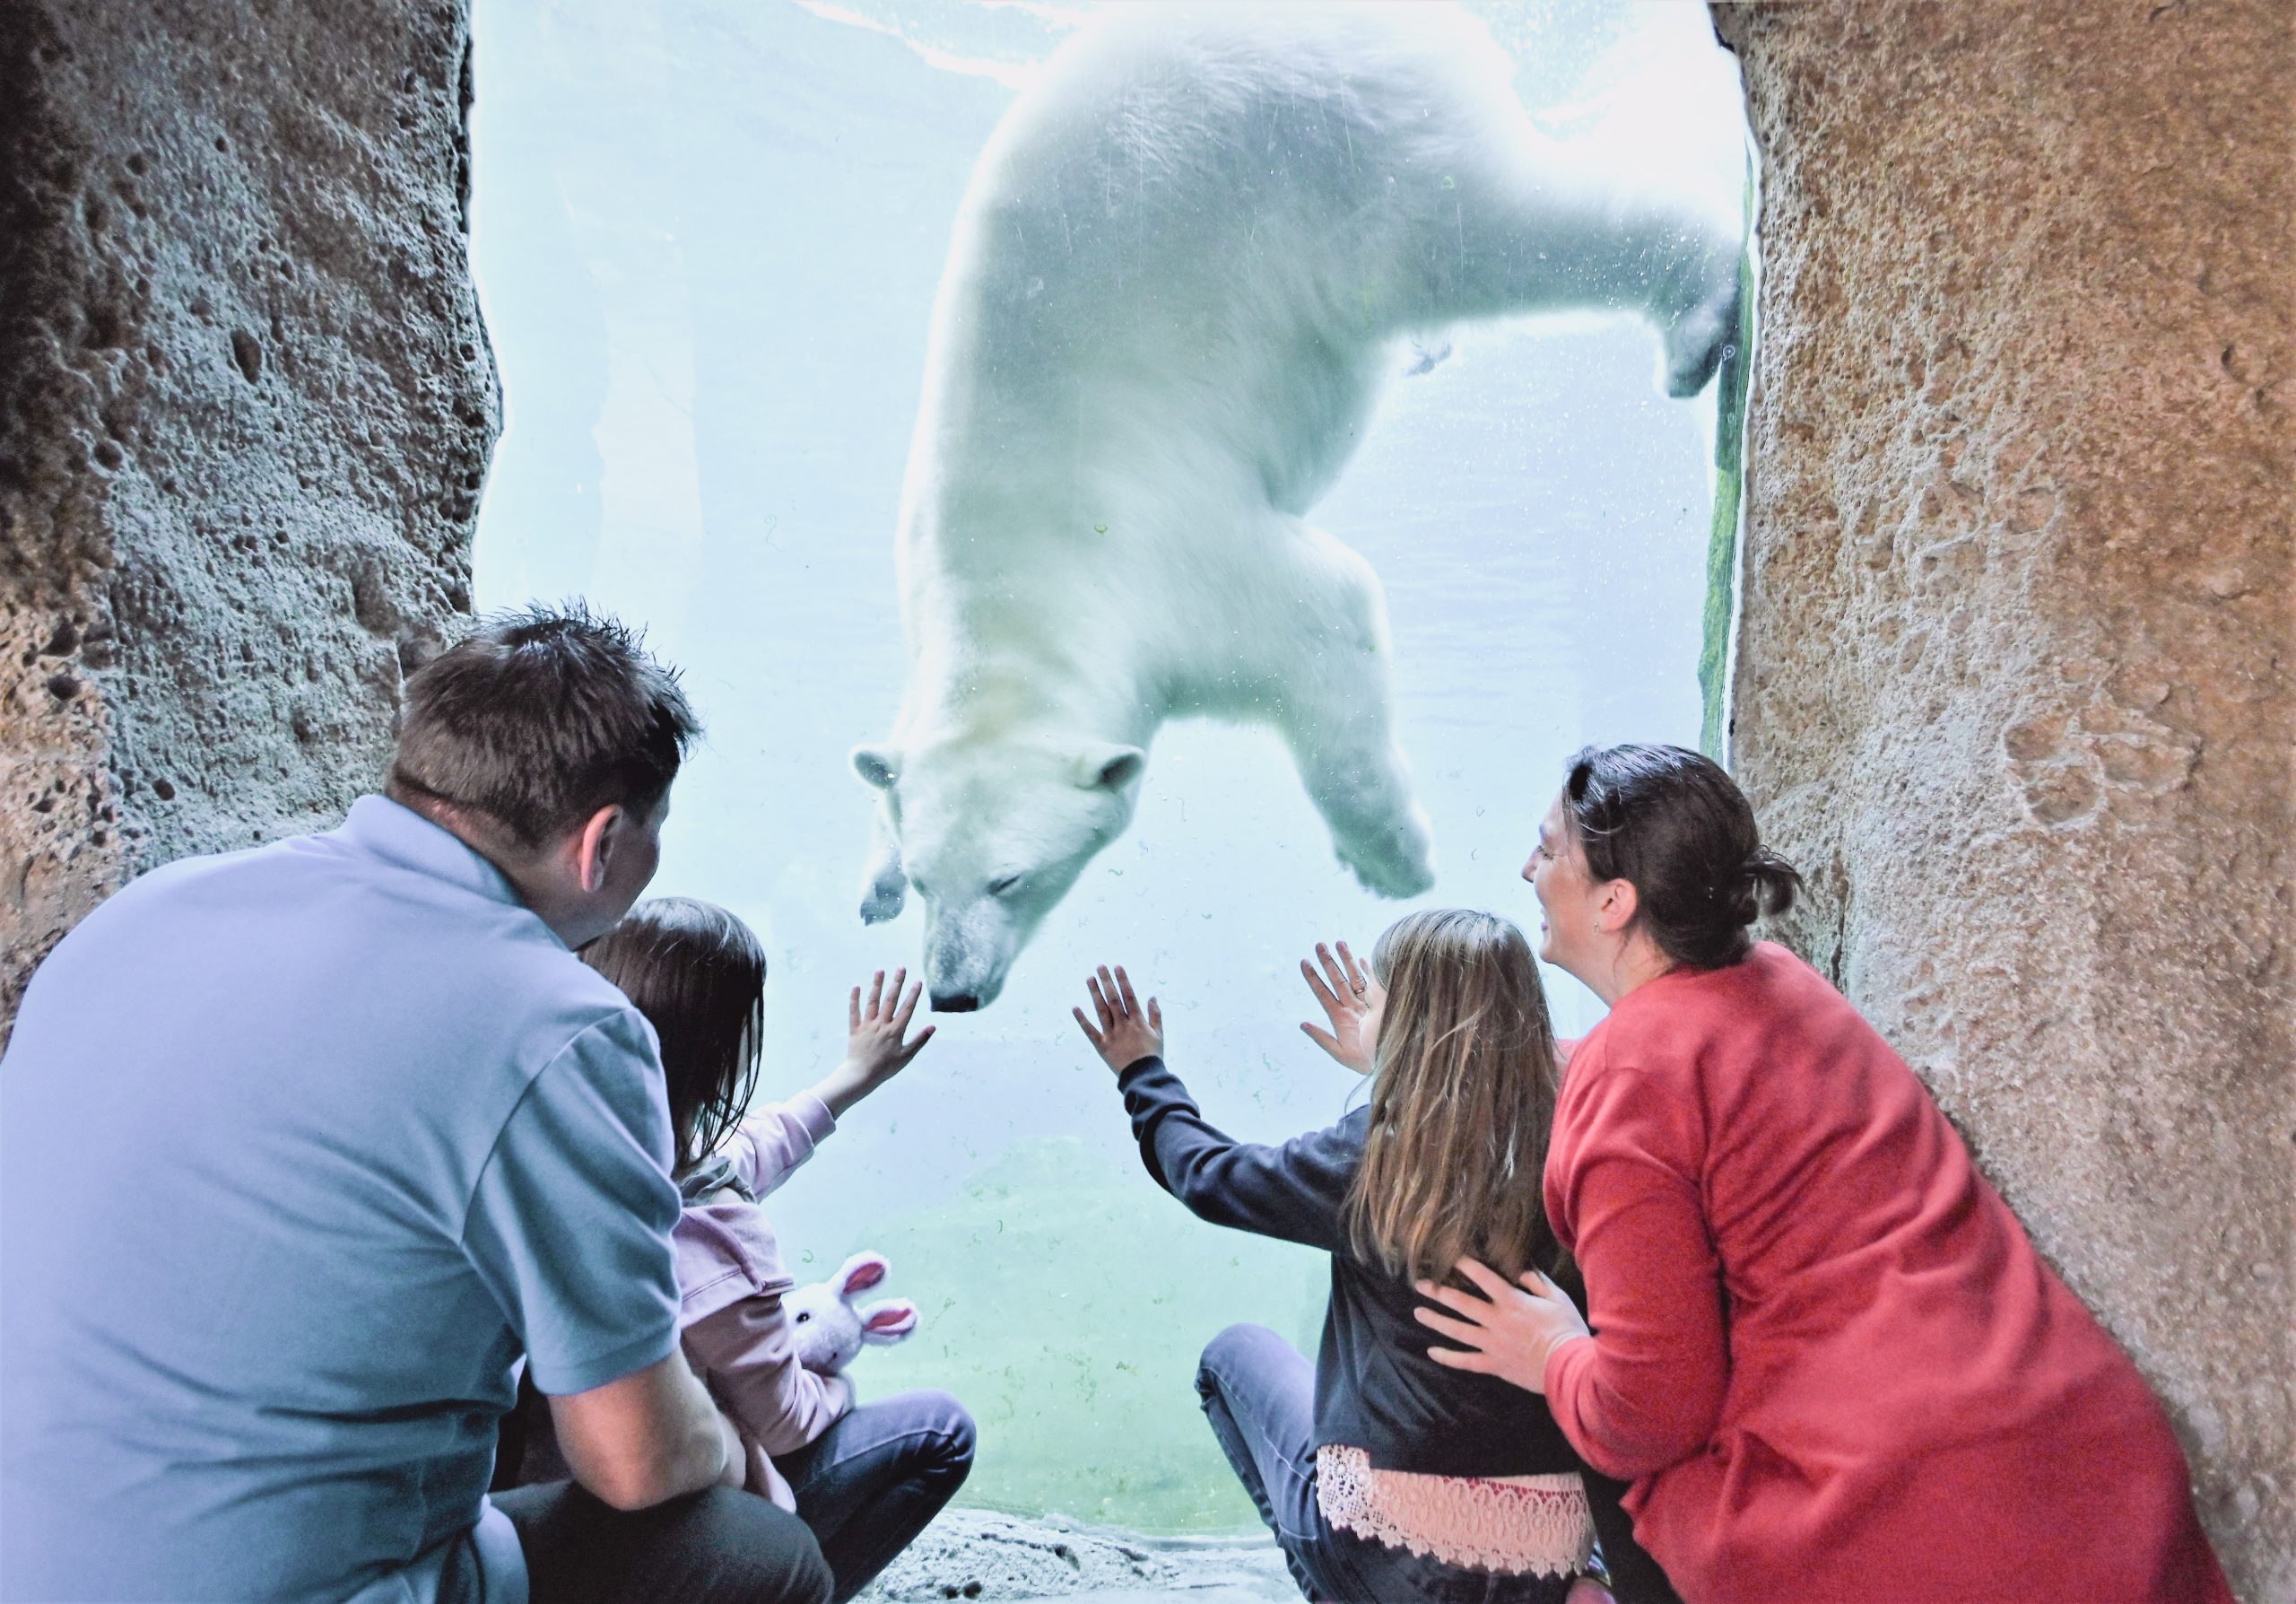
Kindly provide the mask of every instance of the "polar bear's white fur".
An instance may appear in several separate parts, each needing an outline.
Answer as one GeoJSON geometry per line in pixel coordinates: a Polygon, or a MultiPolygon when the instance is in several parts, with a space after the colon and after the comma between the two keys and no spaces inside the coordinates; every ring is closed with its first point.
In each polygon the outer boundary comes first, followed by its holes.
{"type": "Polygon", "coordinates": [[[1347,461],[1404,334],[1537,308],[1619,307],[1643,313],[1663,336],[1667,388],[1686,396],[1705,385],[1735,323],[1740,223],[1596,175],[1535,131],[1510,86],[1511,65],[1479,22],[1448,5],[1119,7],[1069,40],[996,128],[965,195],[934,313],[924,396],[904,486],[898,566],[911,672],[892,739],[854,753],[856,770],[883,794],[864,919],[892,918],[912,887],[926,902],[926,966],[935,1007],[964,1010],[993,1000],[1017,951],[1097,851],[1128,824],[1153,732],[1178,714],[1266,721],[1283,735],[1344,862],[1376,893],[1410,896],[1432,884],[1429,832],[1392,730],[1384,600],[1364,560],[1304,519],[1347,461]]]}

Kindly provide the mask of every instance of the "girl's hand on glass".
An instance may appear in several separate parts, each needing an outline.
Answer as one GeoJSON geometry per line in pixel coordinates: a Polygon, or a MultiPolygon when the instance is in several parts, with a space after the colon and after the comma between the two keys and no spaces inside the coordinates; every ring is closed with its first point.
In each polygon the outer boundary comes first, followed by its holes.
{"type": "Polygon", "coordinates": [[[1413,1284],[1419,1295],[1452,1312],[1448,1316],[1422,1305],[1413,1313],[1420,1322],[1460,1345],[1457,1348],[1430,1347],[1429,1358],[1452,1368],[1494,1375],[1531,1392],[1544,1395],[1544,1371],[1550,1355],[1565,1342],[1591,1335],[1577,1307],[1549,1277],[1535,1270],[1526,1272],[1516,1286],[1474,1260],[1461,1259],[1456,1268],[1482,1292],[1482,1296],[1422,1280],[1413,1284]]]}
{"type": "Polygon", "coordinates": [[[1303,958],[1300,969],[1327,1017],[1328,1028],[1303,1021],[1300,1029],[1335,1060],[1360,1074],[1371,1074],[1378,1024],[1387,995],[1366,966],[1356,959],[1344,940],[1336,944],[1336,957],[1328,945],[1319,942],[1314,950],[1322,972],[1303,958]]]}
{"type": "Polygon", "coordinates": [[[814,1089],[834,1117],[841,1117],[846,1110],[874,1092],[906,1067],[935,1034],[935,1026],[928,1023],[910,1039],[907,1031],[923,989],[921,983],[908,983],[905,968],[896,970],[889,988],[884,972],[875,972],[865,1006],[861,987],[853,987],[848,1003],[848,1042],[846,1059],[814,1089]]]}
{"type": "Polygon", "coordinates": [[[1094,976],[1088,977],[1087,986],[1098,1021],[1098,1029],[1080,1007],[1071,1010],[1092,1047],[1112,1070],[1120,1071],[1144,1058],[1161,1055],[1164,1045],[1160,1006],[1152,996],[1143,1008],[1122,966],[1111,970],[1102,965],[1094,976]]]}

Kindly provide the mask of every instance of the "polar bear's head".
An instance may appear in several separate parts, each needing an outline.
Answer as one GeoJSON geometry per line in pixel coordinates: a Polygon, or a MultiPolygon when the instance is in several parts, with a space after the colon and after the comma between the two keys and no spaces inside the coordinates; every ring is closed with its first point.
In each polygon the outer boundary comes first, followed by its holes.
{"type": "Polygon", "coordinates": [[[910,888],[926,904],[925,973],[934,1009],[965,1012],[988,1005],[999,994],[1014,957],[1096,853],[1126,827],[1134,811],[1146,754],[1137,746],[1087,737],[1018,738],[963,736],[908,747],[861,747],[852,754],[856,772],[880,791],[896,855],[874,866],[862,907],[863,920],[872,923],[897,915],[910,888]]]}

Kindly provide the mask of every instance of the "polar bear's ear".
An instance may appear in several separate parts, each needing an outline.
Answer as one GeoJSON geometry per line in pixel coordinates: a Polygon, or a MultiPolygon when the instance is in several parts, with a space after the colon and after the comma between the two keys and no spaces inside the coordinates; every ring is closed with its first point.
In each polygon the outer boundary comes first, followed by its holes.
{"type": "Polygon", "coordinates": [[[858,746],[850,753],[850,761],[857,773],[873,788],[882,790],[891,789],[900,778],[900,754],[897,749],[858,746]]]}
{"type": "Polygon", "coordinates": [[[1120,789],[1136,779],[1144,769],[1145,753],[1139,747],[1108,742],[1088,743],[1077,755],[1075,775],[1077,785],[1085,789],[1120,789]]]}

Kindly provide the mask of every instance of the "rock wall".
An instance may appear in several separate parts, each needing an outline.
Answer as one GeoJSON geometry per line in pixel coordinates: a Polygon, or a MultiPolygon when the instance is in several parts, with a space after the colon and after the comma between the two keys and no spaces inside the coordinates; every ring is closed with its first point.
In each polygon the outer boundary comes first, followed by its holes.
{"type": "Polygon", "coordinates": [[[469,39],[463,0],[12,0],[0,13],[0,1022],[6,1020],[29,972],[72,922],[144,867],[187,852],[233,847],[324,825],[375,779],[387,749],[400,679],[468,609],[472,524],[499,414],[495,375],[467,270],[469,39]]]}
{"type": "Polygon", "coordinates": [[[2148,1373],[2170,1406],[2195,1468],[2204,1514],[2246,1600],[2296,1598],[2296,1443],[2291,1225],[2296,1172],[2296,1042],[2292,1042],[2292,485],[2296,484],[2296,59],[2289,8],[2272,0],[1988,0],[1984,4],[1716,5],[1719,32],[1742,55],[1762,167],[1761,326],[1752,409],[1732,761],[1775,841],[1809,873],[1817,894],[1789,932],[1922,1071],[2039,1243],[2148,1373]]]}

